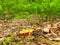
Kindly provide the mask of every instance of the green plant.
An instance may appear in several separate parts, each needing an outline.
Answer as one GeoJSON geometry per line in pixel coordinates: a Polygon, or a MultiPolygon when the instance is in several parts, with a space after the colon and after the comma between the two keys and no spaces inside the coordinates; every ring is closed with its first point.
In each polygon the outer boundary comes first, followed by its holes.
{"type": "MultiPolygon", "coordinates": [[[[0,0],[0,14],[3,15],[9,15],[7,16],[12,15],[14,16],[12,17],[16,17],[13,15],[18,14],[16,15],[22,14],[20,16],[24,15],[35,14],[44,14],[49,16],[52,15],[60,15],[60,0],[56,1],[58,0],[6,0],[8,1],[4,0],[0,0]]],[[[11,17],[7,17],[10,18],[11,20],[11,17]]]]}
{"type": "Polygon", "coordinates": [[[13,42],[15,38],[16,37],[13,36],[5,38],[2,42],[3,45],[7,45],[12,42],[13,42]]]}

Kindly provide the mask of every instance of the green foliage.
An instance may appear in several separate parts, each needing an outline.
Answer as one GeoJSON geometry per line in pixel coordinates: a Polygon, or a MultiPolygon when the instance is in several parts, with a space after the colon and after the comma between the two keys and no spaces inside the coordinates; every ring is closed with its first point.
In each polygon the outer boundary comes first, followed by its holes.
{"type": "Polygon", "coordinates": [[[40,14],[53,15],[59,15],[60,13],[60,0],[56,1],[58,0],[33,0],[35,1],[31,0],[6,0],[8,1],[4,0],[0,0],[0,14],[5,15],[3,14],[7,15],[6,14],[10,15],[19,14],[24,15],[28,14],[26,15],[31,14],[40,14]]]}
{"type": "Polygon", "coordinates": [[[9,45],[9,43],[13,42],[15,38],[16,37],[13,36],[5,38],[2,42],[3,45],[9,45]]]}

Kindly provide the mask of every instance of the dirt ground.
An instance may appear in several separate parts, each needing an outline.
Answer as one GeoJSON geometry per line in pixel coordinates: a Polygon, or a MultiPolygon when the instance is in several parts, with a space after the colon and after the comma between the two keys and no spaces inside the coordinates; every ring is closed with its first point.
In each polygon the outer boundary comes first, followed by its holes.
{"type": "Polygon", "coordinates": [[[60,45],[60,21],[54,21],[52,22],[48,21],[48,22],[37,20],[39,19],[29,19],[31,20],[23,19],[16,19],[14,20],[0,20],[0,45],[56,45],[60,45]],[[24,30],[22,29],[26,30],[31,30],[29,29],[33,30],[33,31],[29,33],[29,31],[26,33],[24,31],[24,34],[20,34],[20,31],[24,30]],[[21,43],[22,44],[20,44],[20,43],[21,43]]]}

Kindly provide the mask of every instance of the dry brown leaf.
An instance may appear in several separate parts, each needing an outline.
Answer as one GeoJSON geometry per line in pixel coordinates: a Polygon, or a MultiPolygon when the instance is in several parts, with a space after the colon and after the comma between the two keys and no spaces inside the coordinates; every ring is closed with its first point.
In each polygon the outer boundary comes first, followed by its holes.
{"type": "Polygon", "coordinates": [[[49,32],[49,28],[45,27],[47,28],[41,29],[45,32],[49,32]]]}

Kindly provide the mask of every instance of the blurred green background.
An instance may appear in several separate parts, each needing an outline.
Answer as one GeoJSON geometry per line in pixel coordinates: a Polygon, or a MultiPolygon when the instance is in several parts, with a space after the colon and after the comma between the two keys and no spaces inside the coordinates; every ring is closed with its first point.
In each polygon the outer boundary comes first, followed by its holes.
{"type": "Polygon", "coordinates": [[[21,17],[25,16],[25,18],[30,18],[28,17],[32,14],[34,14],[39,15],[37,14],[44,15],[49,15],[47,16],[54,15],[52,16],[57,15],[59,16],[60,14],[60,0],[0,0],[0,19],[1,17],[5,18],[10,19],[14,17],[15,18],[23,18],[21,17]]]}

